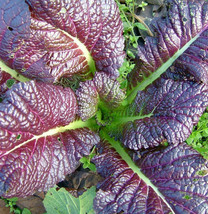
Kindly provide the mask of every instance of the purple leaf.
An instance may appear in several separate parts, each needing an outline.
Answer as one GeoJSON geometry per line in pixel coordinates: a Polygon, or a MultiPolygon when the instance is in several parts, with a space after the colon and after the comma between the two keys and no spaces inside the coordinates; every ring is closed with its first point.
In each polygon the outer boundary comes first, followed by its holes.
{"type": "MultiPolygon", "coordinates": [[[[194,77],[195,80],[199,82],[204,82],[202,83],[207,84],[208,80],[208,56],[207,52],[208,48],[208,22],[207,25],[206,30],[200,36],[184,53],[184,54],[177,59],[174,64],[174,70],[183,70],[184,74],[187,76],[191,75],[190,76],[194,77]]],[[[208,9],[208,5],[206,9],[207,11],[208,9]]]]}
{"type": "Polygon", "coordinates": [[[149,177],[151,181],[165,197],[167,201],[171,206],[174,211],[179,214],[181,213],[186,214],[194,213],[206,214],[208,209],[208,165],[207,160],[203,159],[201,155],[197,152],[189,147],[186,143],[182,143],[177,145],[172,145],[162,150],[152,150],[143,153],[136,163],[144,174],[149,177]]]}
{"type": "Polygon", "coordinates": [[[13,86],[10,90],[5,93],[5,98],[0,104],[0,195],[5,197],[22,196],[33,194],[36,190],[44,191],[51,187],[63,179],[65,175],[74,171],[79,164],[79,159],[84,155],[88,155],[92,146],[99,141],[99,136],[86,128],[71,130],[67,129],[73,129],[73,124],[77,110],[77,105],[74,93],[71,89],[58,86],[48,85],[32,81],[25,83],[19,83],[13,86]],[[65,125],[71,125],[71,127],[65,125]]]}
{"type": "Polygon", "coordinates": [[[63,76],[71,76],[75,74],[86,75],[90,72],[95,71],[95,66],[98,71],[103,71],[111,75],[115,78],[119,75],[118,70],[122,63],[124,56],[123,50],[124,46],[124,40],[122,34],[122,24],[120,18],[119,11],[116,4],[113,0],[97,1],[78,0],[54,1],[33,0],[21,1],[20,5],[12,3],[12,0],[6,0],[7,4],[1,5],[1,13],[4,14],[9,6],[10,10],[7,14],[7,18],[12,24],[15,19],[15,25],[11,25],[12,29],[7,27],[7,20],[0,20],[4,23],[0,28],[2,32],[6,32],[0,38],[0,57],[12,68],[16,70],[26,77],[33,78],[47,82],[54,82],[59,80],[63,76]],[[22,15],[17,12],[22,10],[22,15]],[[5,46],[5,42],[10,44],[5,46]],[[17,39],[18,41],[13,44],[17,39]],[[8,37],[7,34],[11,35],[8,37]]]}
{"type": "Polygon", "coordinates": [[[0,57],[4,60],[6,59],[7,63],[11,65],[12,68],[12,65],[13,59],[15,55],[12,51],[18,51],[19,47],[21,47],[24,42],[24,40],[28,38],[29,37],[30,29],[30,14],[28,6],[26,5],[24,1],[20,0],[14,0],[16,1],[8,0],[0,0],[0,33],[1,31],[0,38],[0,57]]]}
{"type": "Polygon", "coordinates": [[[123,143],[131,149],[138,150],[142,148],[145,148],[157,146],[162,142],[166,141],[170,143],[175,143],[182,142],[189,136],[192,131],[193,126],[197,123],[199,118],[202,114],[208,104],[208,88],[206,85],[190,82],[167,80],[161,78],[156,83],[151,85],[146,91],[139,91],[135,100],[130,109],[135,109],[134,115],[135,115],[134,119],[125,125],[123,133],[123,143]]]}
{"type": "Polygon", "coordinates": [[[196,0],[168,0],[168,11],[165,19],[163,18],[156,19],[152,24],[156,36],[146,38],[144,46],[139,46],[138,51],[138,60],[134,70],[129,76],[130,84],[134,87],[140,82],[144,80],[151,74],[155,76],[156,74],[161,75],[174,62],[173,66],[175,71],[182,69],[186,75],[192,75],[195,80],[207,84],[208,80],[208,68],[207,64],[208,60],[207,54],[208,42],[207,44],[208,36],[207,38],[208,30],[208,2],[203,0],[200,1],[196,0]],[[175,61],[178,56],[179,58],[175,61]]]}
{"type": "Polygon", "coordinates": [[[118,81],[111,79],[109,75],[108,75],[103,72],[99,72],[101,73],[96,73],[94,79],[89,81],[83,82],[80,85],[80,87],[76,92],[78,104],[78,113],[79,115],[82,119],[84,121],[90,118],[96,114],[98,106],[100,102],[104,102],[105,103],[100,103],[101,107],[105,105],[112,109],[118,107],[125,97],[125,95],[124,91],[120,89],[120,85],[118,81]]]}
{"type": "Polygon", "coordinates": [[[100,97],[100,99],[107,103],[107,104],[113,108],[114,108],[118,107],[125,97],[125,94],[123,90],[121,89],[120,88],[120,83],[117,81],[110,78],[110,76],[109,76],[104,73],[96,73],[96,74],[93,80],[100,97]]]}
{"type": "Polygon", "coordinates": [[[151,214],[156,213],[167,214],[171,213],[182,214],[180,213],[187,214],[191,213],[196,214],[200,213],[205,214],[208,207],[208,191],[207,187],[208,181],[208,165],[206,160],[200,155],[185,144],[173,145],[161,151],[152,152],[152,151],[141,156],[137,163],[144,174],[142,174],[139,170],[133,171],[114,149],[110,148],[107,144],[104,144],[97,149],[100,154],[94,158],[93,162],[95,163],[98,173],[105,178],[97,187],[99,190],[94,201],[94,206],[95,212],[100,214],[103,213],[111,214],[116,213],[142,213],[151,214]]]}

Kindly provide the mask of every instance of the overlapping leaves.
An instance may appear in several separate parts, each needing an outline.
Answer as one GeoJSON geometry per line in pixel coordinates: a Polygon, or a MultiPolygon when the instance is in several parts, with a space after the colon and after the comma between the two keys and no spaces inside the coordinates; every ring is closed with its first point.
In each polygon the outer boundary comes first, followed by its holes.
{"type": "Polygon", "coordinates": [[[208,9],[208,3],[205,1],[191,1],[172,0],[167,1],[168,9],[167,15],[164,19],[160,18],[153,21],[152,27],[155,31],[155,37],[147,37],[144,46],[139,46],[138,51],[138,58],[136,67],[129,76],[130,87],[134,88],[130,94],[131,100],[136,97],[131,107],[131,111],[134,116],[124,127],[123,140],[124,144],[130,148],[135,150],[157,146],[161,143],[167,141],[171,143],[183,142],[190,134],[192,129],[207,106],[207,80],[208,75],[207,56],[208,9]],[[166,72],[161,79],[152,84],[162,73],[166,72]]]}
{"type": "MultiPolygon", "coordinates": [[[[86,75],[90,71],[98,70],[93,79],[81,83],[79,89],[74,93],[71,89],[34,81],[16,84],[10,89],[3,90],[3,100],[0,104],[0,195],[7,197],[28,195],[37,190],[45,191],[63,178],[66,174],[74,171],[79,164],[79,159],[84,155],[88,155],[93,145],[98,144],[99,153],[94,159],[99,173],[104,177],[104,181],[98,186],[99,190],[94,202],[94,208],[97,213],[149,213],[205,213],[208,208],[207,199],[207,162],[197,153],[182,143],[188,136],[208,104],[207,71],[207,49],[208,5],[207,1],[189,0],[167,0],[167,17],[154,21],[155,37],[148,37],[144,46],[139,48],[136,69],[128,76],[133,89],[128,92],[127,99],[123,102],[125,95],[116,79],[123,57],[123,48],[122,27],[117,6],[113,0],[98,1],[74,0],[55,1],[31,0],[22,1],[0,0],[0,31],[0,60],[28,77],[47,82],[56,82],[61,76],[86,75]],[[99,142],[99,135],[88,128],[93,120],[87,120],[96,114],[99,107],[106,123],[98,124],[101,138],[122,130],[122,142],[131,149],[138,150],[142,148],[155,147],[167,141],[171,144],[166,148],[133,153],[131,160],[123,149],[118,150],[120,155],[107,145],[99,142]],[[165,72],[164,76],[158,77],[165,72]],[[140,172],[139,167],[145,175],[140,172]]],[[[121,144],[109,137],[110,143],[117,148],[121,144]]],[[[6,79],[2,78],[2,83],[5,84],[6,79]]]]}
{"type": "Polygon", "coordinates": [[[115,80],[110,78],[110,76],[105,74],[106,73],[100,72],[102,73],[96,73],[94,79],[92,80],[81,83],[79,88],[76,92],[78,103],[79,108],[78,109],[78,113],[82,120],[86,120],[90,118],[95,115],[100,104],[101,109],[103,104],[104,102],[108,109],[113,108],[111,109],[115,108],[119,106],[125,97],[125,95],[124,91],[120,89],[120,85],[118,81],[115,80]]]}
{"type": "Polygon", "coordinates": [[[71,76],[75,74],[85,74],[89,72],[95,72],[95,69],[103,71],[115,77],[119,76],[117,69],[121,66],[124,57],[123,48],[122,25],[116,3],[112,0],[98,1],[89,1],[83,0],[77,1],[73,0],[57,1],[30,0],[24,1],[19,0],[14,2],[10,0],[5,1],[1,0],[1,4],[0,8],[1,18],[0,56],[10,67],[18,71],[26,77],[33,78],[47,82],[56,82],[63,76],[71,76]]]}

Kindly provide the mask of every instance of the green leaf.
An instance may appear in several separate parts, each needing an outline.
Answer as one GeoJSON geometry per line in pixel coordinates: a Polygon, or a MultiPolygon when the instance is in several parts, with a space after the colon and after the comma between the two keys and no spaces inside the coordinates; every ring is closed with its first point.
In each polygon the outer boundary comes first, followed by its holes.
{"type": "Polygon", "coordinates": [[[31,214],[30,210],[26,208],[25,207],[22,211],[22,214],[31,214]]]}
{"type": "Polygon", "coordinates": [[[134,53],[132,51],[128,50],[127,53],[128,56],[134,59],[135,57],[134,53]]]}
{"type": "Polygon", "coordinates": [[[91,160],[85,157],[84,157],[80,159],[80,162],[83,163],[83,167],[84,169],[88,168],[92,171],[96,171],[96,168],[94,164],[90,162],[91,160]]]}
{"type": "Polygon", "coordinates": [[[134,23],[134,27],[136,27],[142,30],[148,31],[147,30],[147,28],[141,23],[134,23]]]}
{"type": "Polygon", "coordinates": [[[46,209],[47,213],[48,214],[94,214],[93,205],[93,201],[95,197],[96,193],[96,189],[94,186],[89,189],[78,198],[73,197],[72,195],[63,188],[62,188],[57,191],[56,188],[58,187],[54,186],[56,187],[50,189],[47,193],[43,203],[46,209]]]}
{"type": "Polygon", "coordinates": [[[14,197],[12,198],[7,199],[8,201],[13,202],[14,206],[18,200],[18,197],[14,197]]]}
{"type": "Polygon", "coordinates": [[[7,87],[10,88],[11,88],[16,81],[13,79],[8,79],[6,83],[7,87]]]}

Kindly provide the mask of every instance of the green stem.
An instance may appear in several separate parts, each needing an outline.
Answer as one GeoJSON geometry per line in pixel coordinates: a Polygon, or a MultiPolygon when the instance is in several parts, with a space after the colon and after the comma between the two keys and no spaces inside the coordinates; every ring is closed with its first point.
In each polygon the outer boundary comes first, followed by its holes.
{"type": "MultiPolygon", "coordinates": [[[[89,128],[90,128],[93,130],[97,130],[98,128],[98,126],[95,119],[93,118],[84,122],[80,120],[74,121],[65,126],[59,127],[54,128],[49,130],[45,132],[40,135],[35,135],[31,138],[19,144],[8,151],[1,155],[0,154],[0,158],[1,158],[6,155],[25,145],[26,145],[32,141],[38,141],[38,139],[42,138],[46,138],[46,137],[55,135],[59,133],[65,132],[71,130],[73,130],[86,127],[89,128]]],[[[20,137],[21,139],[21,136],[20,137]]]]}
{"type": "Polygon", "coordinates": [[[31,80],[27,78],[20,74],[15,70],[14,70],[9,67],[1,60],[0,61],[0,68],[1,70],[7,72],[5,73],[9,73],[12,77],[21,82],[25,82],[31,80]]]}
{"type": "Polygon", "coordinates": [[[149,113],[151,114],[145,115],[138,115],[134,116],[120,117],[114,119],[111,125],[114,126],[115,126],[127,123],[128,122],[133,122],[133,121],[142,119],[151,117],[153,114],[153,112],[149,113]]]}
{"type": "Polygon", "coordinates": [[[86,121],[78,120],[72,122],[68,125],[63,127],[59,127],[55,128],[57,129],[57,132],[64,132],[68,130],[73,130],[75,129],[87,127],[92,129],[95,130],[99,127],[98,126],[96,122],[95,118],[92,118],[86,121]]]}
{"type": "Polygon", "coordinates": [[[133,0],[133,7],[131,12],[130,10],[132,17],[132,26],[135,22],[135,17],[133,15],[135,12],[134,8],[135,10],[135,1],[133,0]]]}
{"type": "MultiPolygon", "coordinates": [[[[134,22],[133,23],[134,19],[134,17],[132,23],[131,24],[128,18],[127,19],[125,12],[122,10],[120,10],[120,6],[121,8],[120,4],[121,6],[120,2],[117,1],[119,0],[116,0],[116,2],[119,7],[120,12],[122,13],[125,19],[128,24],[128,25],[131,29],[131,32],[134,38],[136,38],[136,35],[135,34],[132,26],[134,22]]],[[[129,10],[130,14],[132,14],[132,12],[133,11],[129,10]]],[[[138,47],[138,43],[136,39],[136,41],[138,47]]],[[[133,17],[135,16],[131,16],[133,17]]]]}

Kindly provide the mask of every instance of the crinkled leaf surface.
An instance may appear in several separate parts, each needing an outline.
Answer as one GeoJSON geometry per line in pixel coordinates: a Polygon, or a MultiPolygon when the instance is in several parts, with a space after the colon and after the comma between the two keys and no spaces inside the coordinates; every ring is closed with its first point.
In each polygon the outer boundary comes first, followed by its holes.
{"type": "Polygon", "coordinates": [[[28,141],[27,144],[10,151],[6,150],[11,153],[1,155],[0,166],[0,195],[4,197],[23,197],[27,195],[30,195],[37,191],[46,191],[57,183],[63,180],[66,175],[73,172],[80,164],[79,160],[85,155],[89,155],[91,148],[99,141],[99,137],[87,128],[83,128],[81,129],[71,130],[51,136],[43,137],[28,141]]]}
{"type": "Polygon", "coordinates": [[[119,82],[113,79],[108,75],[103,72],[100,72],[95,74],[95,76],[92,80],[80,83],[80,87],[76,92],[78,103],[78,113],[82,120],[86,120],[90,118],[95,115],[98,108],[99,102],[104,102],[105,104],[101,103],[101,108],[104,104],[105,105],[112,109],[118,107],[121,103],[125,97],[125,95],[124,91],[120,89],[120,85],[119,82]]]}
{"type": "Polygon", "coordinates": [[[47,131],[58,126],[63,126],[67,125],[75,119],[75,115],[77,111],[77,105],[75,95],[71,89],[67,88],[63,89],[62,87],[58,86],[49,85],[32,81],[25,83],[19,83],[13,86],[11,90],[7,91],[5,98],[0,105],[0,116],[1,118],[0,123],[1,131],[1,135],[0,139],[3,141],[5,146],[1,145],[1,148],[6,148],[8,149],[13,148],[18,140],[15,140],[18,134],[25,136],[27,140],[29,134],[36,135],[41,135],[42,133],[47,131]]]}
{"type": "Polygon", "coordinates": [[[94,81],[89,80],[89,81],[84,82],[80,83],[80,87],[79,88],[76,92],[78,104],[78,114],[81,118],[84,121],[90,118],[96,114],[98,106],[97,107],[99,100],[99,95],[95,86],[94,81]]]}
{"type": "Polygon", "coordinates": [[[14,52],[12,55],[12,50],[14,51],[18,51],[25,39],[29,38],[30,28],[30,14],[29,9],[27,4],[25,4],[25,1],[19,0],[11,1],[13,0],[1,0],[0,3],[0,33],[1,31],[0,38],[0,57],[3,59],[7,59],[8,63],[12,66],[12,62],[14,57],[14,52]]]}
{"type": "Polygon", "coordinates": [[[44,191],[51,187],[64,178],[65,175],[74,171],[79,164],[79,159],[84,155],[88,155],[92,146],[99,141],[99,137],[91,131],[86,128],[66,131],[74,127],[63,128],[74,120],[77,110],[77,105],[74,93],[70,88],[64,89],[59,86],[47,85],[32,81],[25,83],[19,83],[13,86],[10,90],[6,92],[4,100],[0,104],[0,195],[5,197],[22,196],[33,194],[36,190],[44,191]]]}
{"type": "Polygon", "coordinates": [[[115,77],[119,76],[117,69],[121,65],[124,57],[123,49],[124,45],[122,33],[122,24],[120,18],[119,11],[114,0],[95,1],[81,0],[66,0],[62,1],[38,0],[31,0],[14,2],[11,0],[0,0],[1,21],[2,24],[0,28],[3,33],[0,38],[0,57],[11,67],[27,77],[34,78],[47,82],[52,82],[56,81],[62,76],[71,76],[74,74],[85,74],[90,71],[95,71],[95,66],[98,71],[103,71],[115,77]]]}
{"type": "Polygon", "coordinates": [[[99,94],[101,100],[105,101],[107,103],[113,108],[118,107],[125,97],[125,95],[124,91],[120,89],[120,85],[118,81],[111,79],[110,76],[109,76],[104,73],[98,73],[95,75],[94,82],[94,83],[99,94]]]}
{"type": "Polygon", "coordinates": [[[177,72],[182,69],[187,76],[191,76],[196,80],[207,84],[208,80],[208,68],[207,64],[208,60],[207,50],[208,46],[207,39],[208,41],[208,2],[205,0],[168,0],[168,11],[165,19],[163,18],[156,19],[152,24],[155,32],[155,37],[150,37],[146,38],[144,46],[139,46],[138,51],[138,60],[134,70],[130,75],[129,79],[133,87],[144,80],[149,76],[153,78],[160,75],[168,69],[174,61],[174,72],[177,72]]]}
{"type": "MultiPolygon", "coordinates": [[[[133,157],[144,175],[121,148],[120,155],[113,149],[106,145],[99,145],[99,155],[93,158],[99,173],[104,177],[104,181],[98,185],[99,190],[94,203],[94,208],[97,213],[182,213],[200,213],[205,214],[208,208],[207,171],[207,163],[200,155],[183,144],[179,144],[189,135],[193,126],[208,104],[207,71],[207,1],[189,0],[167,0],[169,7],[166,19],[155,21],[154,25],[156,37],[147,39],[144,47],[139,47],[140,60],[137,64],[136,69],[130,76],[131,84],[135,87],[139,81],[146,81],[145,85],[137,87],[135,91],[143,90],[170,67],[172,74],[184,73],[187,77],[175,79],[162,78],[142,92],[138,93],[134,101],[129,109],[124,105],[114,114],[114,108],[121,103],[125,96],[118,83],[115,79],[118,75],[118,69],[122,62],[123,56],[123,46],[122,27],[118,9],[114,0],[91,1],[83,0],[28,0],[24,1],[0,0],[0,57],[7,65],[28,77],[47,82],[56,82],[63,76],[71,76],[75,74],[87,76],[89,71],[95,71],[94,65],[101,72],[95,75],[94,79],[81,84],[77,92],[78,100],[71,89],[35,82],[19,83],[6,92],[3,100],[0,104],[0,196],[8,197],[29,195],[37,191],[45,191],[77,168],[80,158],[84,155],[89,155],[91,147],[99,142],[99,136],[87,128],[77,128],[75,119],[77,112],[82,119],[86,120],[96,114],[97,108],[101,109],[102,115],[109,123],[109,127],[100,127],[101,137],[113,127],[120,131],[124,125],[123,140],[124,144],[134,150],[157,146],[165,140],[173,144],[163,150],[159,148],[141,154],[141,159],[133,157]],[[125,122],[121,121],[125,110],[129,110],[125,122]],[[108,111],[102,111],[106,106],[110,107],[108,111]],[[118,120],[111,122],[115,117],[119,116],[118,120]],[[202,85],[195,80],[204,82],[202,85]],[[105,102],[105,106],[100,106],[105,102]],[[190,81],[185,82],[186,78],[190,81]]],[[[80,121],[82,125],[87,123],[80,121]]]]}
{"type": "Polygon", "coordinates": [[[135,150],[140,150],[138,149],[157,146],[162,142],[166,141],[170,143],[175,143],[182,142],[189,136],[192,131],[193,126],[197,123],[199,118],[202,114],[208,104],[208,89],[207,85],[195,83],[187,81],[176,81],[169,79],[165,79],[161,78],[149,87],[148,87],[146,91],[139,91],[135,100],[131,107],[135,111],[134,113],[135,117],[125,125],[123,135],[123,143],[128,147],[135,150]]]}
{"type": "Polygon", "coordinates": [[[208,165],[207,160],[203,159],[199,153],[192,149],[185,143],[183,143],[176,145],[172,145],[164,149],[160,150],[151,150],[145,154],[141,154],[141,156],[136,163],[141,169],[141,170],[151,181],[165,197],[168,202],[176,213],[182,213],[186,214],[193,213],[207,213],[208,207],[208,165]]]}
{"type": "Polygon", "coordinates": [[[121,157],[116,151],[105,144],[99,147],[100,155],[93,158],[98,171],[105,179],[104,181],[97,186],[99,190],[94,201],[94,208],[97,214],[105,213],[110,214],[123,212],[124,213],[152,214],[156,213],[167,214],[171,213],[182,214],[189,214],[191,213],[196,214],[200,213],[205,214],[208,208],[208,172],[208,162],[200,155],[185,144],[173,145],[159,151],[152,151],[142,154],[141,158],[136,162],[141,170],[133,171],[121,157]]]}

